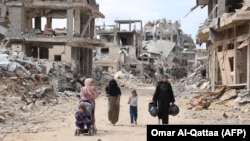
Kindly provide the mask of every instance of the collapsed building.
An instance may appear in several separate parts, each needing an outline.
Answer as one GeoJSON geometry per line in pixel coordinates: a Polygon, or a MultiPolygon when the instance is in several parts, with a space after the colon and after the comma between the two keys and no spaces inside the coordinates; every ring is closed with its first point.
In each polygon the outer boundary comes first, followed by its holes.
{"type": "Polygon", "coordinates": [[[209,61],[208,66],[209,77],[211,78],[211,82],[213,90],[217,85],[226,85],[234,87],[239,87],[243,88],[245,87],[250,88],[250,70],[249,66],[250,62],[249,55],[250,55],[249,40],[249,31],[250,27],[249,22],[250,17],[249,16],[249,7],[250,1],[246,0],[219,0],[221,1],[214,0],[210,1],[206,0],[197,0],[197,5],[202,7],[207,6],[208,8],[208,17],[204,23],[199,29],[197,37],[197,43],[201,44],[204,43],[206,44],[209,56],[208,61],[209,61]]]}
{"type": "Polygon", "coordinates": [[[141,47],[142,33],[142,21],[140,20],[115,20],[115,25],[106,25],[104,24],[100,26],[96,26],[96,33],[99,37],[102,42],[105,42],[105,46],[97,49],[95,53],[96,57],[94,59],[94,65],[97,66],[101,66],[104,71],[113,73],[119,71],[123,68],[126,70],[130,70],[130,67],[134,67],[134,65],[136,62],[140,47],[141,47]],[[139,29],[136,29],[136,25],[140,25],[139,29]]]}
{"type": "Polygon", "coordinates": [[[173,78],[177,78],[177,79],[181,78],[186,77],[188,72],[192,71],[192,67],[195,62],[195,45],[193,40],[190,35],[184,34],[180,27],[181,27],[180,23],[177,21],[173,23],[164,19],[161,19],[146,23],[144,29],[143,54],[154,59],[157,65],[156,67],[159,74],[163,72],[170,74],[173,78]]]}
{"type": "Polygon", "coordinates": [[[184,34],[181,29],[179,22],[171,23],[171,21],[167,21],[164,19],[158,20],[145,24],[143,29],[141,20],[116,20],[114,25],[102,25],[96,26],[96,33],[99,37],[101,41],[105,42],[105,47],[98,48],[96,51],[96,56],[93,63],[97,66],[101,66],[104,71],[113,72],[119,71],[122,69],[145,76],[147,78],[152,78],[158,80],[162,73],[168,73],[178,79],[187,76],[187,72],[191,70],[195,62],[195,45],[190,35],[184,34]],[[123,25],[128,25],[126,29],[122,29],[123,25]],[[135,28],[139,26],[139,29],[135,28]]]}
{"type": "Polygon", "coordinates": [[[104,18],[104,15],[99,10],[99,6],[95,0],[74,0],[56,1],[48,0],[44,1],[38,0],[31,1],[27,0],[9,0],[7,1],[0,1],[0,39],[2,39],[1,48],[8,48],[16,52],[23,52],[27,58],[28,57],[43,59],[48,59],[54,61],[64,61],[72,64],[72,70],[84,75],[91,75],[92,69],[92,51],[96,46],[100,46],[103,44],[98,40],[94,39],[95,27],[95,18],[104,18]],[[52,26],[57,24],[62,25],[62,21],[58,22],[57,19],[63,19],[65,22],[65,27],[53,29],[52,26]]]}
{"type": "Polygon", "coordinates": [[[250,26],[249,22],[250,18],[250,13],[249,9],[250,1],[248,0],[207,0],[196,0],[196,7],[207,7],[208,11],[208,17],[203,24],[199,28],[197,36],[197,44],[206,44],[207,49],[208,53],[208,64],[207,68],[208,76],[211,81],[211,86],[213,91],[222,84],[233,89],[239,89],[236,101],[240,103],[249,102],[250,92],[249,93],[250,85],[250,45],[249,38],[250,26]]]}

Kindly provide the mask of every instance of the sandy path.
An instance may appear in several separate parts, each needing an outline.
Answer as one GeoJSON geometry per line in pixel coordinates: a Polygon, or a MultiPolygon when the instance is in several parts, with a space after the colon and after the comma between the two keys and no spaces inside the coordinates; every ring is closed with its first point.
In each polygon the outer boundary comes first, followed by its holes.
{"type": "MultiPolygon", "coordinates": [[[[93,141],[97,141],[99,138],[103,141],[110,141],[114,140],[125,141],[129,140],[132,141],[146,141],[146,124],[157,124],[158,121],[157,118],[150,116],[147,110],[149,101],[151,100],[154,89],[154,87],[137,87],[139,107],[138,108],[138,125],[134,127],[130,127],[129,106],[127,103],[128,98],[130,94],[131,89],[126,88],[122,88],[121,104],[120,115],[118,123],[114,126],[107,124],[107,99],[104,94],[98,98],[96,102],[97,103],[96,107],[97,133],[92,136],[85,135],[75,136],[74,133],[75,129],[74,122],[74,113],[78,104],[78,100],[67,102],[62,102],[54,108],[48,110],[44,114],[48,116],[55,115],[60,115],[60,120],[52,120],[38,126],[38,133],[11,133],[6,135],[3,141],[80,141],[84,140],[93,141]]],[[[180,108],[180,112],[176,117],[170,116],[170,120],[169,124],[249,124],[250,122],[249,115],[250,117],[250,112],[246,113],[243,113],[239,111],[235,111],[233,108],[233,104],[227,104],[222,105],[216,104],[211,104],[208,110],[203,110],[197,111],[193,110],[189,110],[186,108],[189,101],[190,100],[186,98],[176,97],[176,103],[180,108]],[[230,117],[228,118],[222,117],[224,112],[230,117]]]]}

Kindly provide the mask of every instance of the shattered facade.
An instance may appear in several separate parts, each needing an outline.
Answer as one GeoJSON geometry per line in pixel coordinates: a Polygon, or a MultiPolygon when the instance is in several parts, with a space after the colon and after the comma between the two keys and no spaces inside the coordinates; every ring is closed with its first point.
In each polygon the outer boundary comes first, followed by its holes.
{"type": "Polygon", "coordinates": [[[97,48],[96,53],[95,51],[94,65],[102,67],[104,71],[113,73],[119,71],[123,68],[126,70],[130,70],[130,67],[134,65],[137,61],[137,57],[139,53],[139,50],[141,46],[142,36],[142,21],[140,20],[114,20],[115,24],[113,25],[107,25],[103,24],[103,25],[96,26],[96,35],[99,36],[100,40],[105,43],[105,47],[103,47],[97,48]],[[139,25],[139,30],[135,27],[139,25]]]}
{"type": "Polygon", "coordinates": [[[195,50],[194,52],[195,45],[190,35],[183,33],[180,23],[177,21],[173,23],[169,20],[168,22],[166,19],[161,19],[146,23],[144,27],[144,31],[143,50],[142,49],[143,54],[155,59],[156,68],[163,68],[165,72],[178,79],[187,76],[188,71],[191,71],[192,67],[195,62],[195,50]]]}
{"type": "Polygon", "coordinates": [[[147,78],[152,78],[158,80],[163,72],[168,73],[178,79],[187,76],[187,72],[191,70],[195,62],[195,45],[192,38],[188,35],[183,33],[180,27],[180,23],[177,21],[173,23],[164,19],[160,20],[155,20],[155,21],[146,23],[143,28],[141,20],[116,20],[114,25],[105,25],[96,26],[97,30],[96,33],[99,37],[101,41],[105,42],[105,47],[98,48],[95,53],[96,55],[94,63],[97,66],[101,66],[105,71],[112,72],[116,72],[122,69],[132,72],[139,72],[140,75],[143,75],[147,78]],[[121,25],[128,25],[127,29],[125,30],[121,28],[121,25]],[[139,29],[135,28],[139,25],[139,29]]]}
{"type": "Polygon", "coordinates": [[[32,1],[28,0],[10,0],[6,1],[0,1],[0,39],[2,39],[1,48],[10,48],[18,52],[22,51],[26,56],[41,59],[47,59],[55,61],[64,61],[72,64],[72,69],[79,73],[86,75],[91,75],[92,69],[92,50],[97,46],[102,46],[102,43],[98,40],[94,39],[95,21],[96,18],[104,18],[104,15],[99,10],[99,6],[95,0],[73,0],[57,1],[45,0],[47,1],[36,0],[32,1]],[[66,22],[66,27],[53,29],[52,26],[56,21],[58,19],[64,19],[66,22]]]}
{"type": "Polygon", "coordinates": [[[247,88],[249,91],[250,85],[250,53],[249,38],[250,26],[249,22],[250,18],[250,10],[249,12],[250,1],[248,0],[197,0],[197,6],[205,7],[206,5],[208,8],[208,17],[202,26],[200,26],[197,37],[197,43],[201,44],[204,43],[206,44],[208,52],[208,74],[211,80],[212,89],[214,90],[216,86],[221,85],[226,85],[231,87],[242,88],[247,88]]]}

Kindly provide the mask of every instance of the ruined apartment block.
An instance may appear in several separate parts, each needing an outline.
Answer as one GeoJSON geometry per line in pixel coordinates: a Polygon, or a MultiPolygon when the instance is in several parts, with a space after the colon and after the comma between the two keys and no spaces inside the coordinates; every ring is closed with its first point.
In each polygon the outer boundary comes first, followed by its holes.
{"type": "Polygon", "coordinates": [[[104,71],[113,73],[121,70],[122,68],[129,71],[130,70],[136,66],[137,66],[138,69],[137,58],[138,54],[139,55],[141,47],[142,37],[142,21],[140,20],[114,20],[115,24],[109,25],[104,25],[106,24],[96,26],[96,34],[105,45],[104,47],[97,48],[96,52],[95,53],[94,65],[101,67],[104,71]]]}
{"type": "Polygon", "coordinates": [[[32,0],[34,1],[26,0],[0,0],[0,36],[3,41],[1,47],[10,48],[15,51],[24,53],[28,57],[43,59],[47,59],[55,61],[64,61],[72,64],[72,69],[84,75],[91,75],[92,67],[92,50],[97,46],[102,46],[102,43],[98,40],[94,40],[95,20],[97,18],[104,18],[104,15],[99,10],[99,6],[95,0],[32,0]],[[61,26],[66,25],[62,28],[57,28],[57,25],[61,26]]]}
{"type": "Polygon", "coordinates": [[[205,7],[206,5],[208,8],[208,17],[204,23],[199,29],[197,37],[197,42],[200,44],[205,43],[207,47],[209,57],[208,60],[208,74],[211,79],[212,89],[214,90],[216,86],[221,85],[226,85],[231,87],[240,88],[247,88],[249,91],[250,85],[250,49],[249,45],[250,19],[250,0],[197,0],[197,6],[205,7]]]}
{"type": "Polygon", "coordinates": [[[172,22],[171,20],[167,20],[164,18],[147,22],[144,27],[144,37],[143,44],[144,54],[154,59],[157,65],[156,68],[161,68],[165,72],[178,79],[187,76],[187,73],[192,71],[195,60],[195,54],[196,54],[194,42],[190,35],[183,33],[180,23],[178,21],[172,22]]]}
{"type": "Polygon", "coordinates": [[[173,23],[164,19],[146,23],[143,27],[141,20],[116,20],[114,25],[100,25],[95,27],[97,28],[96,32],[99,37],[101,41],[105,42],[105,47],[98,48],[96,52],[94,64],[97,66],[101,66],[104,71],[113,72],[119,71],[123,69],[133,73],[135,71],[147,78],[154,78],[159,79],[162,73],[166,72],[177,78],[181,78],[187,76],[187,71],[190,71],[193,66],[195,62],[195,45],[192,39],[189,35],[183,33],[178,22],[173,23]]]}

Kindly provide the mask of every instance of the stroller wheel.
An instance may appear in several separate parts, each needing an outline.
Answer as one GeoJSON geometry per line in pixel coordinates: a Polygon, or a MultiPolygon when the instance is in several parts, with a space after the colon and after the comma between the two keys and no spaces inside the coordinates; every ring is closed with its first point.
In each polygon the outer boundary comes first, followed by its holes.
{"type": "Polygon", "coordinates": [[[97,134],[97,129],[96,128],[92,129],[94,130],[94,134],[97,134]]]}
{"type": "Polygon", "coordinates": [[[91,137],[94,133],[94,129],[93,128],[89,128],[89,132],[88,130],[89,135],[91,135],[91,137]]]}
{"type": "Polygon", "coordinates": [[[77,129],[75,131],[75,136],[79,136],[80,135],[80,131],[81,130],[77,129]]]}

